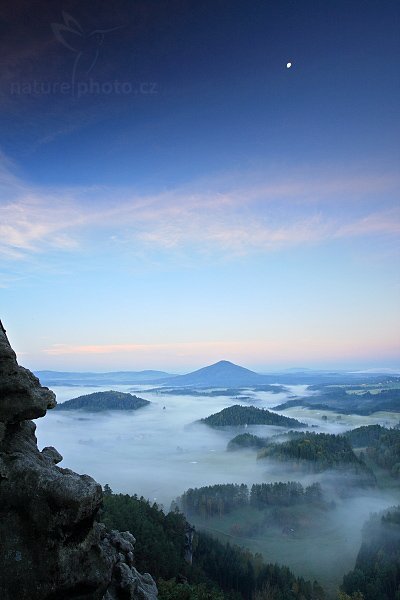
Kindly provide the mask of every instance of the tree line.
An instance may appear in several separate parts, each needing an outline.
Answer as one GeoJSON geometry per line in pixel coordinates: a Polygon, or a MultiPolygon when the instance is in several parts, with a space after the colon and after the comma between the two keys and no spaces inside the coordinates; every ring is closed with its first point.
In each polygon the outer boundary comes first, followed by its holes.
{"type": "Polygon", "coordinates": [[[217,516],[221,517],[243,506],[252,506],[260,509],[270,506],[292,506],[298,504],[314,503],[321,502],[323,498],[322,489],[318,482],[304,488],[300,482],[274,483],[253,484],[250,491],[246,484],[220,484],[198,488],[190,488],[181,496],[177,500],[173,507],[177,506],[187,517],[198,516],[205,519],[217,516]]]}
{"type": "Polygon", "coordinates": [[[263,508],[267,506],[291,506],[299,504],[313,504],[322,502],[323,496],[321,485],[317,482],[307,487],[303,487],[299,482],[290,482],[286,483],[278,482],[279,483],[261,484],[253,484],[250,493],[250,505],[257,508],[263,508]]]}

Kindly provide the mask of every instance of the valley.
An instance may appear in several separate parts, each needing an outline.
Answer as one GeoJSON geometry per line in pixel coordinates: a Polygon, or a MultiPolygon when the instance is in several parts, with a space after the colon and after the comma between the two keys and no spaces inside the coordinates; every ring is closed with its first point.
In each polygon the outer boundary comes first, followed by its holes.
{"type": "MultiPolygon", "coordinates": [[[[296,575],[321,582],[329,598],[334,598],[344,574],[354,567],[361,540],[362,527],[370,514],[400,503],[400,486],[397,479],[392,477],[367,457],[361,469],[365,479],[349,487],[344,473],[337,469],[334,461],[321,468],[313,469],[297,467],[281,455],[269,456],[264,447],[272,442],[273,453],[281,452],[279,444],[289,439],[285,434],[297,428],[300,436],[317,440],[319,434],[342,434],[349,429],[376,424],[392,428],[398,425],[400,414],[395,412],[380,412],[367,415],[341,414],[294,406],[275,414],[274,405],[286,402],[295,395],[304,399],[314,393],[303,384],[283,386],[277,381],[277,390],[258,390],[255,386],[236,389],[233,396],[231,388],[199,387],[165,389],[151,385],[114,385],[118,392],[133,392],[151,403],[136,411],[123,410],[92,413],[80,410],[50,411],[46,420],[37,422],[39,446],[44,446],[56,438],[65,465],[80,472],[89,472],[104,485],[108,484],[114,492],[144,496],[168,512],[173,502],[187,490],[222,484],[252,485],[297,481],[305,488],[319,481],[324,499],[313,504],[301,503],[294,506],[238,507],[228,513],[219,515],[193,514],[187,516],[197,529],[210,533],[221,541],[237,544],[256,554],[261,553],[266,561],[287,565],[296,575]],[[226,414],[241,405],[243,414],[281,415],[288,418],[279,425],[251,424],[242,419],[238,425],[208,426],[206,421],[211,415],[226,414]],[[226,450],[230,441],[239,435],[254,443],[235,446],[235,451],[226,450]],[[376,483],[365,477],[366,472],[376,474],[376,483]],[[311,437],[301,432],[309,431],[311,437]]],[[[88,387],[54,386],[59,402],[68,401],[73,397],[107,391],[105,386],[88,387]]],[[[351,462],[359,469],[360,443],[351,462]]]]}

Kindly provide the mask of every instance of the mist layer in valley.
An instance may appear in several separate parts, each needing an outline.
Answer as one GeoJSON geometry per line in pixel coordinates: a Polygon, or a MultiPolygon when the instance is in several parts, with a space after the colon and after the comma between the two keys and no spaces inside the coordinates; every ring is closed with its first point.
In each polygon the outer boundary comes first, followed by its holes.
{"type": "MultiPolygon", "coordinates": [[[[150,405],[135,411],[92,413],[80,411],[71,411],[67,413],[49,411],[45,420],[36,421],[39,446],[56,445],[64,458],[63,465],[79,472],[89,473],[102,484],[108,483],[115,492],[138,494],[162,504],[168,509],[172,500],[188,488],[223,482],[253,483],[265,481],[265,465],[258,464],[252,451],[241,453],[233,459],[226,451],[227,442],[237,433],[237,428],[227,428],[216,430],[194,422],[240,401],[225,397],[195,397],[188,395],[161,395],[154,392],[145,393],[148,386],[136,386],[134,393],[151,401],[150,405]]],[[[54,387],[58,403],[88,393],[110,389],[105,387],[54,387]]],[[[269,407],[288,395],[259,392],[256,399],[257,406],[269,407]]],[[[282,427],[254,426],[247,430],[265,436],[271,436],[281,432],[282,427]]],[[[115,386],[118,391],[129,392],[133,386],[115,386]]]]}
{"type": "MultiPolygon", "coordinates": [[[[362,527],[370,514],[400,502],[399,485],[391,481],[382,487],[353,489],[346,498],[336,492],[341,486],[341,476],[334,472],[317,473],[303,472],[269,460],[257,460],[257,454],[252,448],[227,453],[227,443],[239,433],[247,432],[266,438],[286,433],[286,428],[274,426],[223,427],[213,428],[197,421],[234,404],[251,405],[269,409],[293,396],[304,396],[309,393],[306,386],[286,386],[287,392],[275,393],[243,389],[246,401],[239,397],[160,394],[152,385],[144,386],[120,385],[113,388],[119,391],[133,393],[150,401],[149,405],[134,411],[110,411],[101,413],[49,411],[45,419],[36,421],[39,447],[55,445],[65,459],[61,465],[92,476],[103,485],[108,483],[114,492],[142,496],[169,509],[171,503],[187,489],[224,483],[244,483],[250,487],[254,483],[298,481],[305,486],[317,481],[321,484],[329,502],[334,503],[331,508],[308,516],[294,525],[289,535],[279,526],[260,529],[261,535],[237,537],[229,533],[227,525],[214,519],[201,525],[222,539],[241,544],[256,552],[261,552],[267,561],[288,565],[296,574],[320,580],[332,594],[345,572],[353,568],[360,545],[362,527]]],[[[310,424],[310,431],[337,434],[359,426],[377,423],[393,426],[399,422],[399,413],[383,413],[367,416],[344,415],[295,407],[280,413],[310,424]]],[[[58,402],[96,391],[107,391],[109,387],[55,387],[58,402]]]]}

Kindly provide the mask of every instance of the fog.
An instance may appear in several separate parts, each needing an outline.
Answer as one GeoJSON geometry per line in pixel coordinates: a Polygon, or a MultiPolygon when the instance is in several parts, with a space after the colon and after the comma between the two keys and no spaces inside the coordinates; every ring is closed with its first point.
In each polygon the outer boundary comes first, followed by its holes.
{"type": "MultiPolygon", "coordinates": [[[[225,397],[201,397],[161,395],[153,392],[146,394],[146,386],[134,387],[137,394],[151,401],[150,405],[135,411],[116,411],[100,413],[49,411],[45,418],[37,420],[37,433],[39,448],[53,444],[63,456],[65,460],[60,464],[81,473],[89,474],[102,484],[108,483],[114,491],[140,495],[163,504],[167,510],[172,500],[188,488],[217,483],[234,482],[251,484],[265,480],[265,467],[257,462],[253,452],[242,452],[234,457],[225,451],[227,443],[237,433],[237,429],[216,430],[194,422],[239,401],[225,397]]],[[[84,394],[108,389],[106,387],[91,388],[76,387],[54,387],[59,402],[84,394]]],[[[274,405],[287,395],[262,392],[256,405],[274,405]]],[[[276,435],[282,428],[259,426],[252,429],[260,435],[276,435]]],[[[130,391],[133,386],[115,386],[118,391],[130,391]]]]}
{"type": "MultiPolygon", "coordinates": [[[[243,391],[252,399],[244,401],[225,396],[203,397],[165,395],[149,390],[153,386],[135,386],[134,393],[151,401],[150,405],[135,411],[116,411],[100,413],[48,411],[45,418],[37,420],[37,435],[39,448],[49,445],[55,446],[65,459],[60,465],[90,475],[103,485],[108,483],[115,492],[141,495],[162,505],[168,510],[172,500],[189,488],[220,483],[257,483],[273,481],[300,481],[304,486],[319,480],[329,498],[335,501],[335,508],[326,512],[316,525],[311,522],[305,534],[283,539],[280,531],[267,532],[262,540],[244,540],[244,544],[252,550],[262,552],[267,560],[287,564],[296,574],[321,581],[332,594],[344,573],[353,567],[361,540],[361,529],[369,514],[399,503],[400,499],[399,488],[395,481],[383,489],[358,490],[346,499],[336,494],[336,484],[340,482],[336,473],[304,474],[300,471],[286,470],[282,463],[275,464],[267,460],[256,460],[256,453],[251,450],[226,452],[227,442],[238,433],[245,431],[264,437],[269,437],[286,432],[283,427],[257,426],[213,429],[196,421],[233,404],[254,405],[263,408],[271,408],[293,395],[307,395],[306,386],[289,386],[287,393],[279,393],[243,391]]],[[[364,417],[344,415],[296,407],[282,412],[316,427],[311,430],[318,432],[339,433],[358,426],[376,423],[395,425],[399,419],[399,414],[384,413],[364,417]],[[322,421],[324,414],[328,420],[322,421]]],[[[59,402],[84,394],[110,389],[106,387],[54,387],[59,402]]],[[[119,391],[133,391],[132,386],[114,386],[119,391]]]]}
{"type": "MultiPolygon", "coordinates": [[[[273,394],[269,392],[243,392],[253,396],[252,401],[242,401],[228,397],[193,397],[189,395],[174,396],[145,391],[154,386],[136,386],[134,392],[151,401],[150,405],[135,411],[113,411],[101,413],[48,411],[46,417],[36,421],[39,448],[49,445],[55,446],[65,459],[60,465],[92,476],[103,485],[107,482],[115,492],[138,494],[162,504],[168,509],[172,500],[188,488],[227,482],[251,484],[271,480],[294,479],[293,472],[285,476],[281,465],[279,470],[267,466],[266,461],[256,461],[254,451],[243,451],[233,454],[226,452],[226,445],[242,428],[225,428],[216,430],[195,421],[235,404],[253,404],[259,407],[270,408],[286,400],[290,395],[305,395],[305,386],[290,386],[287,393],[273,394]]],[[[324,413],[296,407],[281,413],[319,427],[314,431],[338,433],[358,425],[393,420],[393,424],[399,420],[397,415],[375,419],[371,417],[342,416],[339,422],[333,413],[324,413]],[[328,414],[328,422],[321,422],[321,414],[328,414]]],[[[96,391],[106,391],[108,387],[61,387],[53,387],[59,402],[96,391]]],[[[282,427],[254,426],[245,430],[263,437],[269,437],[285,431],[282,427]]],[[[132,391],[132,385],[113,386],[119,391],[132,391]]]]}

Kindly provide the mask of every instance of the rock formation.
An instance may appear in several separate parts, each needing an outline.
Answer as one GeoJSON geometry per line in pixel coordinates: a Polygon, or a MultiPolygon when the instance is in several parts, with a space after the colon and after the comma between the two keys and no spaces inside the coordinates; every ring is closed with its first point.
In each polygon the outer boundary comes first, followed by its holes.
{"type": "Polygon", "coordinates": [[[4,329],[0,323],[0,600],[116,600],[120,599],[141,600],[157,600],[157,587],[149,574],[139,575],[134,566],[134,537],[128,532],[107,531],[104,525],[96,520],[102,501],[102,487],[88,475],[79,475],[70,470],[56,466],[63,459],[54,447],[48,447],[39,452],[35,435],[36,425],[30,420],[44,416],[47,410],[57,405],[54,393],[41,385],[38,379],[28,370],[19,366],[4,329]]]}

